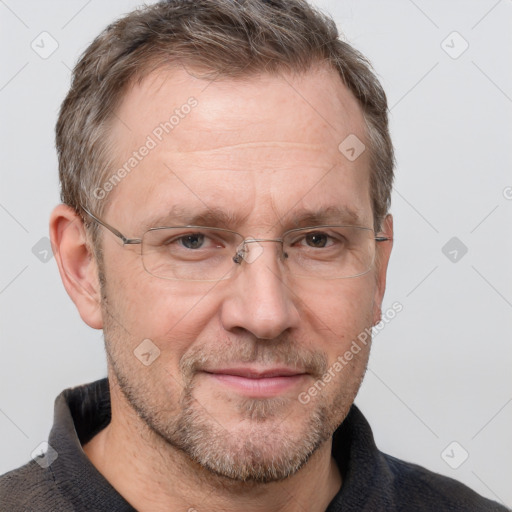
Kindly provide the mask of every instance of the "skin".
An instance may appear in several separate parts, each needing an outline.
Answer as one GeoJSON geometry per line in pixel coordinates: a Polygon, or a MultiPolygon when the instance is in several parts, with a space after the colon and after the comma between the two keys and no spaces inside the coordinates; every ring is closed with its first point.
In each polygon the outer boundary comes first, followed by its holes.
{"type": "MultiPolygon", "coordinates": [[[[83,320],[93,328],[104,329],[108,358],[112,405],[112,422],[83,447],[87,456],[118,492],[138,510],[281,511],[296,510],[323,511],[342,485],[342,476],[331,454],[331,435],[349,412],[366,368],[370,346],[363,348],[307,405],[297,399],[346,351],[358,334],[379,321],[392,242],[377,244],[378,261],[366,275],[351,279],[317,280],[289,276],[277,243],[264,241],[262,254],[252,263],[243,262],[230,279],[216,283],[180,282],[155,278],[144,270],[138,245],[123,247],[117,238],[102,228],[103,268],[106,284],[101,290],[97,267],[83,223],[68,206],[59,205],[51,216],[51,238],[62,279],[83,320]],[[206,371],[242,364],[258,371],[285,366],[302,373],[295,383],[274,396],[258,399],[224,383],[206,371]],[[142,365],[132,352],[148,337],[160,349],[160,356],[149,366],[142,365]]],[[[359,225],[373,227],[369,187],[369,151],[350,163],[337,148],[350,133],[365,141],[365,125],[357,101],[332,70],[321,67],[300,75],[256,76],[247,80],[203,81],[177,69],[158,70],[125,93],[111,137],[120,167],[155,128],[192,95],[199,103],[109,194],[102,218],[129,237],[139,237],[159,217],[162,225],[171,206],[178,205],[196,211],[215,208],[233,215],[231,224],[222,226],[252,237],[277,238],[287,229],[310,224],[299,215],[331,205],[355,213],[359,225]]],[[[388,215],[381,230],[392,237],[392,219],[388,215]]]]}

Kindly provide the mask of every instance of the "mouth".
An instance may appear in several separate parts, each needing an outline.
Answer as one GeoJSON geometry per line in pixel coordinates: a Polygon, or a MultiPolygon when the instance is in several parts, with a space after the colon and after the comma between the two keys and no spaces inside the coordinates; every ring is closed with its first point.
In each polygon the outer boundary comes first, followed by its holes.
{"type": "Polygon", "coordinates": [[[307,378],[308,374],[301,370],[282,367],[267,368],[245,367],[235,367],[231,368],[227,368],[203,370],[203,374],[214,383],[226,387],[232,391],[247,397],[258,398],[268,398],[282,395],[295,389],[307,378]]]}

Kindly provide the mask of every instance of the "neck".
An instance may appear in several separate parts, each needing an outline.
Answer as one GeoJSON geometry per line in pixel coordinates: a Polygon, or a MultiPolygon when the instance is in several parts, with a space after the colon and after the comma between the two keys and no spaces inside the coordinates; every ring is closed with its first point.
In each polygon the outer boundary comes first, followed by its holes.
{"type": "Polygon", "coordinates": [[[332,443],[331,438],[321,446],[298,472],[282,481],[269,483],[239,482],[215,475],[200,466],[183,453],[166,442],[149,429],[125,401],[119,390],[111,385],[112,422],[83,447],[85,453],[98,470],[117,491],[139,512],[157,512],[170,510],[209,511],[285,512],[299,509],[314,512],[323,512],[341,487],[341,474],[331,454],[332,443]]]}

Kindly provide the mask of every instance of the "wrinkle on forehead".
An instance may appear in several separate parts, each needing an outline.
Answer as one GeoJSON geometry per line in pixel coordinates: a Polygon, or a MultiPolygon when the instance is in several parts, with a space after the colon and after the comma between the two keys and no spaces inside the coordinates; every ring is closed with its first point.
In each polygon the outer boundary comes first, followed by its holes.
{"type": "Polygon", "coordinates": [[[210,172],[223,171],[230,172],[252,172],[257,173],[266,172],[310,170],[328,170],[336,165],[340,155],[325,152],[320,145],[295,143],[262,143],[243,143],[217,147],[213,149],[179,151],[162,151],[160,155],[165,167],[171,172],[180,173],[197,171],[210,172]]]}
{"type": "Polygon", "coordinates": [[[310,152],[321,151],[323,147],[319,144],[314,144],[302,142],[297,142],[274,140],[260,140],[256,142],[242,142],[234,144],[228,144],[210,147],[207,149],[191,149],[187,150],[179,149],[174,152],[177,154],[187,154],[191,153],[195,154],[210,153],[215,153],[220,151],[236,149],[240,150],[247,149],[252,149],[265,148],[269,149],[274,148],[276,149],[310,151],[310,152]]]}

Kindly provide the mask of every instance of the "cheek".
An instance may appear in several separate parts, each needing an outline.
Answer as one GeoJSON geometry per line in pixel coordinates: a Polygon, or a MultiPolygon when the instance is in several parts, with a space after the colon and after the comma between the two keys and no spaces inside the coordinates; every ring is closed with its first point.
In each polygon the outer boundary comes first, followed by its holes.
{"type": "Polygon", "coordinates": [[[134,342],[149,338],[158,346],[166,358],[170,356],[168,348],[172,346],[172,359],[178,359],[196,339],[214,315],[219,306],[215,304],[213,291],[216,283],[189,283],[158,279],[143,271],[135,279],[133,270],[130,280],[109,279],[108,291],[110,302],[115,304],[115,313],[126,328],[134,342]]]}
{"type": "Polygon", "coordinates": [[[357,278],[341,280],[323,281],[320,289],[303,289],[300,294],[301,300],[301,314],[314,329],[320,334],[324,334],[330,345],[341,348],[355,336],[365,329],[372,321],[374,292],[375,294],[375,280],[373,274],[369,274],[357,278]]]}
{"type": "Polygon", "coordinates": [[[321,350],[326,356],[328,363],[328,372],[325,376],[325,382],[332,382],[325,393],[321,393],[324,400],[337,396],[341,405],[351,402],[357,392],[367,364],[371,341],[371,329],[373,314],[373,298],[375,287],[374,275],[370,274],[355,279],[325,283],[321,293],[307,295],[304,301],[307,305],[302,314],[308,333],[307,337],[310,341],[310,349],[321,350]]]}

